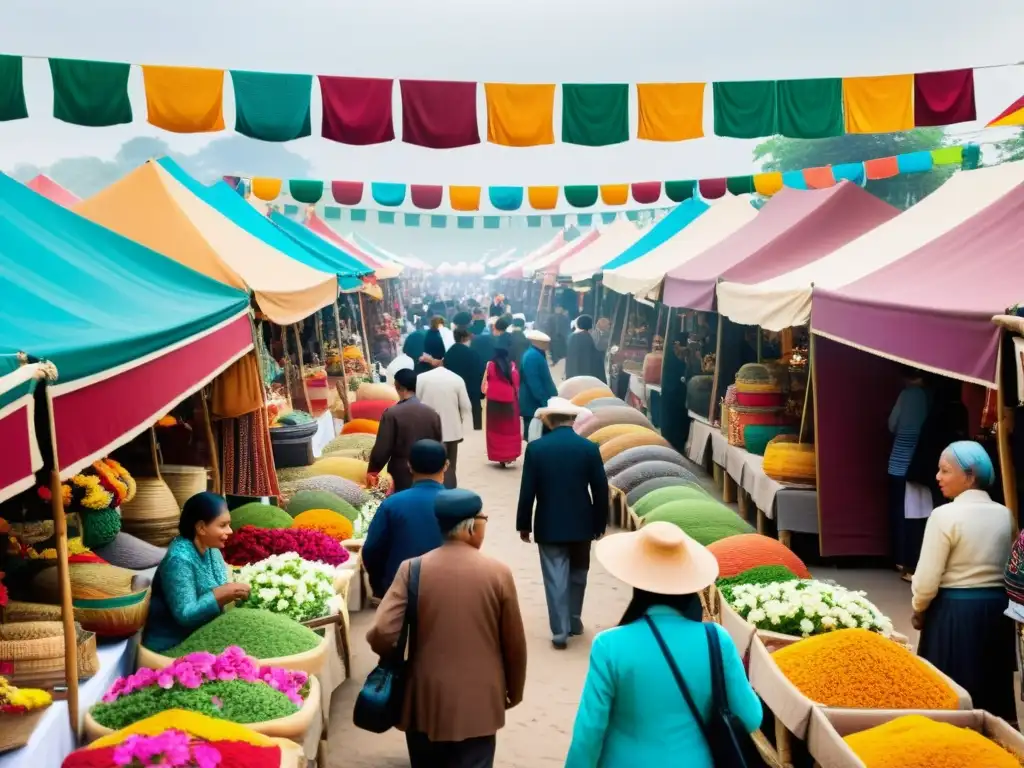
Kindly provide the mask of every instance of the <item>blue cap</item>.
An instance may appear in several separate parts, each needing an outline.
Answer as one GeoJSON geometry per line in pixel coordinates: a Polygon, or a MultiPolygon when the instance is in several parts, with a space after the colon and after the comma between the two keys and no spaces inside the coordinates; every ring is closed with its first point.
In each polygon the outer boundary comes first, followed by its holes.
{"type": "Polygon", "coordinates": [[[410,449],[409,458],[409,465],[413,473],[421,475],[433,475],[439,473],[444,467],[447,457],[447,453],[444,445],[437,441],[429,439],[422,439],[415,442],[410,449]]]}
{"type": "Polygon", "coordinates": [[[446,533],[465,520],[473,518],[478,515],[482,508],[482,498],[477,494],[467,489],[453,489],[440,492],[435,498],[434,507],[435,515],[442,533],[446,533]]]}

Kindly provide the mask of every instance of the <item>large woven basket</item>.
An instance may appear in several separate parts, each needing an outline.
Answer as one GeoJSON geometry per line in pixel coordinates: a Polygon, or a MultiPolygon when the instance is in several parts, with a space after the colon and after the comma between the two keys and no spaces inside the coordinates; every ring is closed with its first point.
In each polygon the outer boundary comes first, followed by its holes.
{"type": "Polygon", "coordinates": [[[44,520],[40,521],[33,521],[21,523],[10,523],[10,533],[28,544],[32,545],[50,539],[54,536],[54,524],[52,520],[44,520]]]}
{"type": "Polygon", "coordinates": [[[96,633],[100,638],[121,639],[129,637],[140,631],[146,622],[151,594],[150,588],[122,596],[101,599],[74,599],[73,603],[76,620],[86,629],[96,633]]]}
{"type": "MultiPolygon", "coordinates": [[[[20,687],[49,688],[66,683],[63,625],[59,622],[17,622],[0,625],[0,661],[11,666],[5,676],[12,684],[20,687]]],[[[96,674],[99,669],[95,634],[76,625],[77,643],[77,664],[79,680],[85,680],[96,674]]]]}
{"type": "Polygon", "coordinates": [[[781,483],[796,485],[806,485],[815,486],[817,481],[816,458],[813,444],[791,442],[792,436],[779,436],[769,442],[764,454],[763,469],[767,476],[781,483]]]}
{"type": "Polygon", "coordinates": [[[30,738],[46,711],[45,708],[31,711],[24,714],[0,714],[0,754],[24,747],[29,743],[30,738]]]}
{"type": "Polygon", "coordinates": [[[62,617],[60,605],[56,605],[18,601],[10,601],[5,608],[0,611],[0,617],[5,622],[24,622],[47,621],[60,622],[62,617]]]}
{"type": "Polygon", "coordinates": [[[174,465],[160,465],[160,475],[170,490],[179,508],[183,507],[185,503],[191,496],[207,490],[208,482],[207,468],[200,466],[174,465]]]}
{"type": "Polygon", "coordinates": [[[728,442],[732,445],[741,447],[745,445],[744,431],[747,426],[755,425],[770,426],[779,426],[785,424],[785,414],[783,408],[750,408],[739,406],[732,406],[729,410],[728,433],[728,442]]]}
{"type": "Polygon", "coordinates": [[[156,546],[166,546],[177,534],[180,515],[180,507],[174,493],[163,479],[155,477],[136,478],[137,491],[133,500],[122,505],[121,509],[122,521],[122,530],[156,546]]]}

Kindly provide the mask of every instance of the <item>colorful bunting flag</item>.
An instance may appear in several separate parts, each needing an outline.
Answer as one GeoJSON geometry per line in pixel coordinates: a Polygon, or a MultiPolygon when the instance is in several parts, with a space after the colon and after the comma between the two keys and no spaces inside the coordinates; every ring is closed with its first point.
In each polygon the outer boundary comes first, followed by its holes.
{"type": "Polygon", "coordinates": [[[257,198],[267,202],[271,202],[277,199],[281,193],[282,185],[282,180],[277,178],[261,177],[256,177],[252,179],[252,194],[257,198]]]}
{"type": "Polygon", "coordinates": [[[867,180],[877,180],[889,178],[896,176],[899,172],[898,161],[896,157],[886,157],[866,161],[863,163],[867,180]]]}
{"type": "Polygon", "coordinates": [[[972,69],[955,70],[914,74],[914,124],[918,127],[930,127],[951,125],[976,120],[974,73],[972,69]]]}
{"type": "Polygon", "coordinates": [[[199,133],[223,131],[225,127],[223,108],[224,70],[181,67],[172,67],[144,65],[142,69],[147,108],[147,119],[150,124],[174,133],[199,133]]]}
{"type": "Polygon", "coordinates": [[[833,170],[831,166],[822,166],[820,167],[810,168],[804,169],[803,174],[805,183],[808,189],[823,189],[831,187],[836,184],[836,180],[833,174],[833,170]]]}
{"type": "Polygon", "coordinates": [[[410,191],[411,201],[415,207],[424,210],[433,210],[439,208],[443,200],[444,187],[440,185],[410,185],[410,191]]]}
{"type": "Polygon", "coordinates": [[[531,215],[527,217],[527,226],[530,228],[540,228],[542,221],[542,216],[531,215]]]}
{"type": "Polygon", "coordinates": [[[555,186],[532,186],[528,188],[528,199],[531,207],[536,210],[552,210],[557,206],[559,193],[559,187],[555,186]]]}
{"type": "Polygon", "coordinates": [[[367,217],[367,211],[364,209],[351,209],[350,213],[350,217],[353,222],[365,222],[367,217]]]}
{"type": "Polygon", "coordinates": [[[568,185],[564,187],[564,193],[566,201],[569,205],[575,208],[586,208],[595,205],[598,199],[599,189],[597,185],[568,185]]]}
{"type": "Polygon", "coordinates": [[[325,139],[351,145],[362,146],[388,142],[395,139],[392,108],[393,79],[384,79],[328,76],[320,75],[319,80],[322,99],[322,134],[325,139]]]}
{"type": "Polygon", "coordinates": [[[576,223],[580,226],[588,227],[592,226],[593,218],[593,214],[589,213],[581,213],[577,215],[577,219],[576,223]]]}
{"type": "Polygon", "coordinates": [[[392,183],[373,182],[371,185],[371,195],[373,199],[377,204],[388,207],[397,207],[403,203],[406,195],[406,184],[392,183]]]}
{"type": "Polygon", "coordinates": [[[842,79],[837,78],[782,80],[777,83],[778,127],[780,135],[792,138],[811,139],[839,136],[844,132],[842,79]]]}
{"type": "Polygon", "coordinates": [[[657,202],[661,196],[661,182],[657,181],[651,182],[639,182],[631,184],[631,193],[635,202],[642,204],[652,204],[657,202]]]}
{"type": "Polygon", "coordinates": [[[865,173],[863,163],[848,163],[846,164],[837,164],[832,167],[832,174],[836,182],[846,180],[858,185],[863,185],[865,181],[865,173]]]}
{"type": "Polygon", "coordinates": [[[499,229],[501,220],[500,217],[494,216],[484,216],[483,219],[483,225],[484,229],[499,229]]]}
{"type": "Polygon", "coordinates": [[[679,181],[665,181],[665,193],[668,198],[674,202],[680,203],[693,197],[696,189],[697,182],[693,180],[683,180],[679,181]]]}
{"type": "Polygon", "coordinates": [[[562,141],[566,143],[597,147],[611,145],[628,141],[629,137],[628,107],[629,97],[629,84],[564,84],[562,88],[563,105],[562,116],[562,141]]]}
{"type": "Polygon", "coordinates": [[[962,164],[963,160],[963,146],[957,144],[956,146],[944,147],[930,151],[934,165],[962,164]]]}
{"type": "Polygon", "coordinates": [[[420,214],[410,213],[405,213],[403,217],[404,226],[409,227],[420,227],[421,216],[420,214]]]}
{"type": "Polygon", "coordinates": [[[918,173],[930,171],[933,167],[934,163],[934,159],[930,151],[920,151],[918,152],[904,153],[897,156],[898,166],[898,170],[900,174],[911,173],[918,173]]]}
{"type": "Polygon", "coordinates": [[[310,204],[315,204],[322,198],[324,189],[324,182],[315,180],[300,180],[296,179],[289,182],[289,192],[292,198],[301,203],[310,204]]]}
{"type": "Polygon", "coordinates": [[[386,225],[393,225],[395,221],[395,211],[389,211],[379,210],[377,213],[378,223],[386,225]]]}
{"type": "Polygon", "coordinates": [[[341,209],[337,207],[331,206],[326,206],[324,209],[324,218],[330,220],[341,220],[341,209]]]}
{"type": "Polygon", "coordinates": [[[457,229],[474,229],[474,217],[470,216],[457,216],[457,229]]]}
{"type": "Polygon", "coordinates": [[[312,89],[312,75],[268,73],[230,70],[235,96],[236,121],[235,130],[240,134],[268,142],[283,142],[305,137],[311,135],[310,101],[312,89]]]}
{"type": "Polygon", "coordinates": [[[90,127],[104,127],[129,123],[134,119],[127,88],[130,69],[130,64],[51,58],[49,63],[53,88],[53,115],[56,119],[72,124],[90,127]]]}
{"type": "Polygon", "coordinates": [[[400,80],[403,116],[403,142],[430,148],[445,149],[467,146],[480,143],[476,106],[476,82],[462,82],[412,80],[400,80]]]}
{"type": "Polygon", "coordinates": [[[766,196],[771,196],[780,191],[783,187],[783,178],[781,172],[765,172],[753,176],[754,189],[756,193],[766,196]]]}
{"type": "Polygon", "coordinates": [[[488,196],[491,204],[495,209],[505,211],[514,211],[519,209],[522,205],[524,192],[522,187],[504,186],[493,186],[488,188],[488,196]]]}
{"type": "Polygon", "coordinates": [[[795,189],[804,190],[808,189],[802,169],[796,171],[782,172],[782,178],[783,186],[795,189]]]}
{"type": "Polygon", "coordinates": [[[725,194],[727,189],[725,178],[710,178],[699,180],[698,187],[702,198],[712,200],[720,198],[725,194]]]}
{"type": "Polygon", "coordinates": [[[361,202],[363,193],[363,183],[356,181],[331,181],[332,198],[341,205],[353,206],[357,205],[361,202]]]}
{"type": "Polygon", "coordinates": [[[703,123],[705,83],[648,83],[636,85],[639,109],[637,139],[663,142],[680,141],[703,137],[703,123]]]}
{"type": "Polygon", "coordinates": [[[5,55],[0,55],[0,122],[27,118],[28,114],[23,82],[23,62],[21,57],[5,55]]]}
{"type": "Polygon", "coordinates": [[[447,216],[439,215],[432,215],[431,218],[431,228],[447,228],[447,216]]]}
{"type": "Polygon", "coordinates": [[[531,85],[487,83],[484,86],[487,105],[488,127],[488,142],[505,146],[520,147],[554,144],[553,116],[556,85],[550,84],[531,85]]]}
{"type": "Polygon", "coordinates": [[[449,186],[449,199],[452,209],[458,211],[478,211],[480,206],[481,189],[479,186],[449,186]]]}
{"type": "Polygon", "coordinates": [[[750,194],[754,192],[754,183],[752,175],[742,175],[738,176],[731,176],[726,179],[726,190],[733,195],[750,194]]]}
{"type": "Polygon", "coordinates": [[[750,81],[746,82],[719,82],[713,84],[714,133],[719,136],[735,138],[750,139],[773,135],[778,132],[777,88],[775,81],[750,81]]]}
{"type": "Polygon", "coordinates": [[[993,127],[1020,126],[1024,125],[1024,96],[1021,96],[992,120],[988,123],[986,127],[993,127]]]}
{"type": "Polygon", "coordinates": [[[614,223],[618,215],[616,212],[604,212],[601,214],[602,224],[608,225],[614,223]]]}
{"type": "Polygon", "coordinates": [[[914,128],[914,109],[913,105],[914,79],[913,74],[871,77],[843,78],[843,96],[846,132],[852,134],[898,132],[914,128]]]}
{"type": "Polygon", "coordinates": [[[552,226],[557,227],[564,227],[566,223],[566,216],[563,214],[554,214],[556,215],[551,215],[550,220],[552,226]]]}
{"type": "Polygon", "coordinates": [[[606,205],[613,206],[619,206],[624,205],[628,202],[629,194],[629,184],[612,184],[610,185],[600,185],[600,194],[602,202],[606,205]]]}

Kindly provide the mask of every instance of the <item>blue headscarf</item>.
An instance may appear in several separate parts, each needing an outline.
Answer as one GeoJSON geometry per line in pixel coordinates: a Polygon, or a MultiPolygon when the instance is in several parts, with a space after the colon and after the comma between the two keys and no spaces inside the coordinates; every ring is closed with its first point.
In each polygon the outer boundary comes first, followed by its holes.
{"type": "Polygon", "coordinates": [[[987,488],[992,485],[995,477],[994,467],[988,454],[979,443],[972,441],[956,441],[948,446],[942,454],[950,459],[965,472],[975,477],[980,488],[987,488]]]}

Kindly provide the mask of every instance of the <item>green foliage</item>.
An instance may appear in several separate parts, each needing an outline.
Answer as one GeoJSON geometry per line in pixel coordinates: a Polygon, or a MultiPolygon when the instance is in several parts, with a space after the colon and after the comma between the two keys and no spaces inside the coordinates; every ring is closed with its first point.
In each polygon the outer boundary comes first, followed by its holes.
{"type": "MultiPolygon", "coordinates": [[[[909,131],[883,134],[851,134],[815,140],[792,139],[776,136],[757,145],[754,150],[754,160],[761,163],[763,171],[792,171],[821,166],[865,161],[909,152],[928,151],[949,145],[942,128],[917,128],[909,131]]],[[[890,179],[867,181],[866,190],[898,208],[906,209],[940,187],[956,170],[955,166],[942,166],[925,173],[902,174],[890,179]]]]}
{"type": "Polygon", "coordinates": [[[230,646],[236,645],[242,647],[246,654],[258,659],[273,659],[307,652],[318,646],[322,640],[316,633],[286,616],[259,609],[235,608],[227,611],[191,634],[183,643],[163,653],[167,657],[177,658],[199,651],[220,654],[230,646]]]}
{"type": "Polygon", "coordinates": [[[995,143],[995,148],[1000,162],[1008,162],[1024,160],[1024,128],[1022,128],[1012,137],[995,143]]]}
{"type": "Polygon", "coordinates": [[[292,517],[284,510],[278,507],[258,502],[251,502],[235,509],[230,512],[232,530],[237,531],[248,525],[259,528],[272,529],[290,528],[292,524],[292,517]]]}
{"type": "Polygon", "coordinates": [[[783,565],[768,565],[764,566],[757,566],[734,576],[720,578],[715,582],[727,599],[731,598],[731,588],[737,585],[748,584],[764,584],[785,582],[799,579],[799,577],[783,565]]]}

